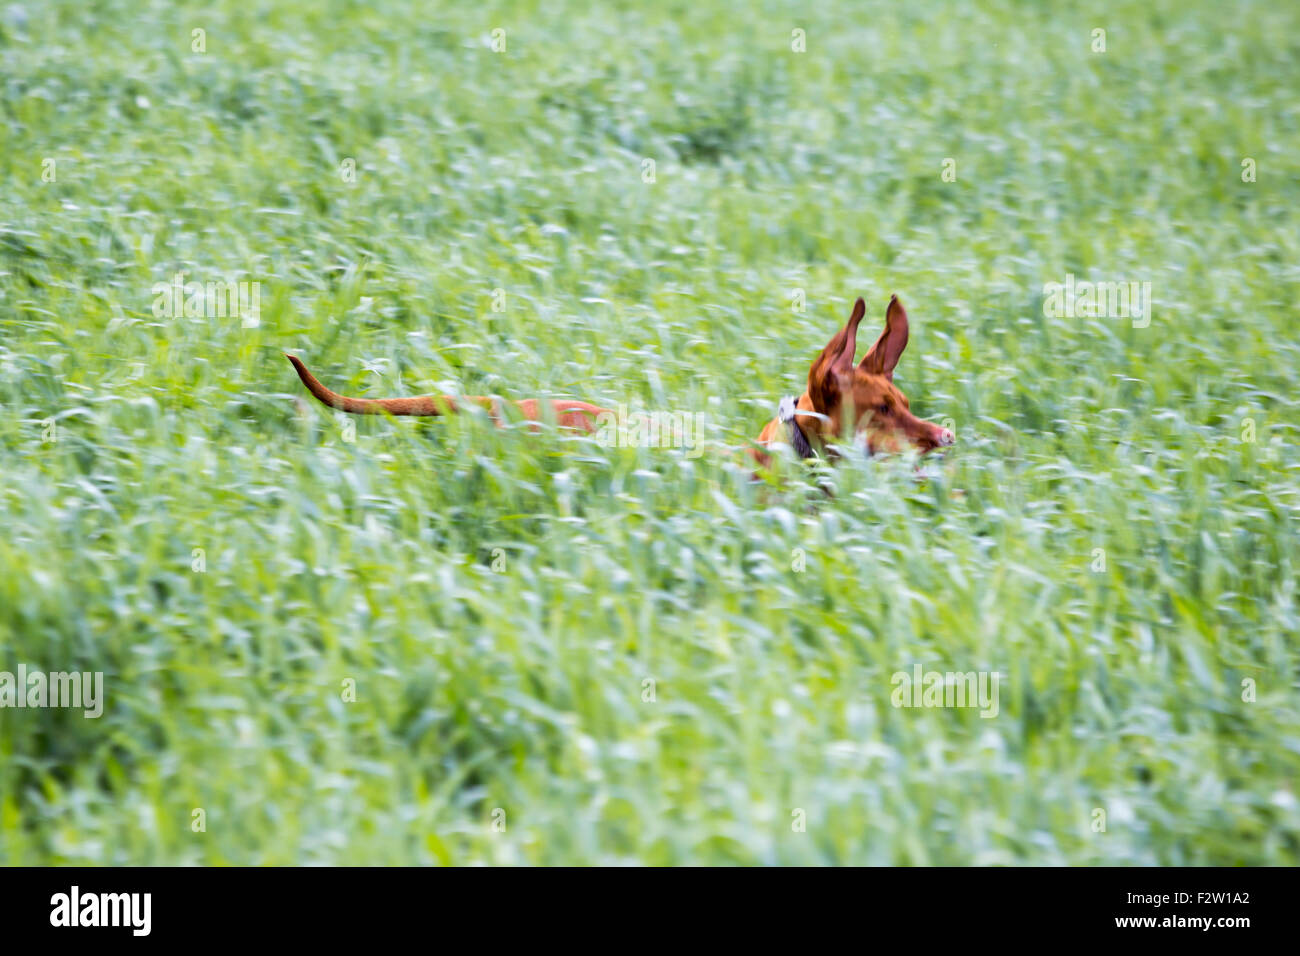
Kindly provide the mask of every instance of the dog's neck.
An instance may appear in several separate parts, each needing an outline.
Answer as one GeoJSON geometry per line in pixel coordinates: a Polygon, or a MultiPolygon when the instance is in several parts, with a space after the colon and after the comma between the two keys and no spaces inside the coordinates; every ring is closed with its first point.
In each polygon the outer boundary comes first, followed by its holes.
{"type": "Polygon", "coordinates": [[[812,446],[806,433],[798,421],[798,412],[803,405],[807,404],[808,393],[806,392],[797,399],[792,396],[787,396],[780,401],[778,408],[778,418],[787,425],[789,431],[790,445],[801,459],[806,459],[818,457],[812,446]]]}

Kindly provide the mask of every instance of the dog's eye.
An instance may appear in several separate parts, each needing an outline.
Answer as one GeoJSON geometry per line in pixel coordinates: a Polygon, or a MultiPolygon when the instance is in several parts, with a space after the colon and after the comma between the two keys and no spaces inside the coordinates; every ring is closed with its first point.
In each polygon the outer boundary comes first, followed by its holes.
{"type": "Polygon", "coordinates": [[[888,403],[883,403],[878,406],[878,411],[882,414],[889,414],[890,407],[888,403]]]}

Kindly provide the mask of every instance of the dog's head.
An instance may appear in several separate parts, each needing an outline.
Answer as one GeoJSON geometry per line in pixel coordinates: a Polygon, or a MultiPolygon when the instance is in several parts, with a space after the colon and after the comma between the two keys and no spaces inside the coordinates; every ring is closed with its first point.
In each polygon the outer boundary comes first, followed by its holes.
{"type": "Polygon", "coordinates": [[[835,443],[851,432],[853,441],[871,453],[898,452],[910,448],[926,452],[955,443],[952,431],[911,415],[908,398],[893,384],[893,372],[908,342],[908,317],[897,296],[892,296],[888,306],[884,330],[858,365],[854,365],[857,328],[865,312],[864,300],[858,297],[846,326],[833,337],[810,368],[807,393],[818,416],[802,416],[799,422],[804,431],[818,434],[825,443],[835,443]]]}

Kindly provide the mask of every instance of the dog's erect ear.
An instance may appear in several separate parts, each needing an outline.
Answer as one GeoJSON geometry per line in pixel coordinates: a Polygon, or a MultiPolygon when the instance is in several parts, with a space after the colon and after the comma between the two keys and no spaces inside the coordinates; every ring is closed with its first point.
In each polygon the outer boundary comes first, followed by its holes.
{"type": "Polygon", "coordinates": [[[858,327],[865,314],[865,302],[860,296],[855,302],[850,318],[841,333],[842,339],[839,352],[833,363],[833,370],[840,373],[846,373],[852,369],[856,348],[856,335],[858,327]]]}
{"type": "Polygon", "coordinates": [[[885,328],[880,336],[867,352],[859,366],[864,371],[874,374],[880,374],[892,381],[894,370],[907,344],[909,332],[907,314],[897,295],[891,297],[887,310],[885,328]]]}
{"type": "Polygon", "coordinates": [[[808,390],[817,411],[826,413],[833,404],[838,388],[837,377],[851,372],[856,345],[856,334],[858,326],[865,313],[865,304],[862,298],[857,298],[850,317],[844,328],[837,332],[811,366],[808,381],[808,390]]]}

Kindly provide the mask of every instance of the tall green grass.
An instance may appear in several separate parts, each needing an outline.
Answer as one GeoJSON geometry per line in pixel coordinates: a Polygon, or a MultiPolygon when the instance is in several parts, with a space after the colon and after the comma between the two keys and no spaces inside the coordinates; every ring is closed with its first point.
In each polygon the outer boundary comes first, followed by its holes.
{"type": "Polygon", "coordinates": [[[7,863],[427,863],[1294,864],[1300,861],[1296,447],[1300,352],[1294,316],[1300,251],[1300,15],[1288,4],[1132,2],[1058,13],[1030,4],[620,4],[214,3],[195,13],[161,2],[11,4],[0,26],[0,669],[103,671],[106,712],[0,709],[0,861],[7,863]],[[331,386],[364,395],[452,392],[568,396],[644,410],[706,412],[711,448],[752,439],[862,293],[874,331],[892,292],[908,303],[913,335],[896,377],[918,415],[954,421],[959,448],[919,478],[908,463],[877,460],[755,487],[733,453],[606,447],[589,438],[492,426],[479,415],[433,422],[338,418],[306,397],[280,352],[295,351],[331,386]],[[1002,674],[1000,713],[892,707],[891,675],[914,666],[1002,674]],[[1066,277],[1152,282],[1154,321],[1047,318],[1041,288],[1066,277]],[[261,282],[261,320],[155,317],[153,287],[184,269],[189,279],[261,282]]]}

